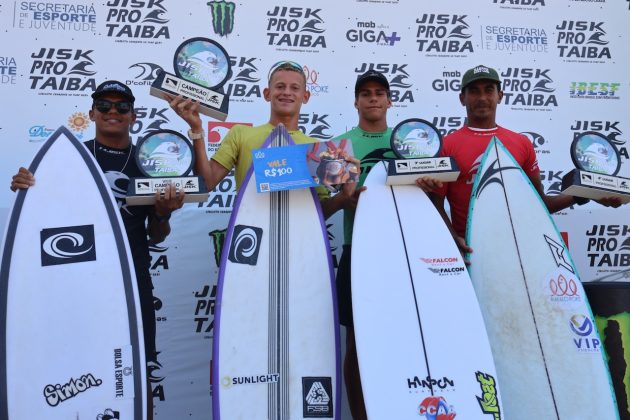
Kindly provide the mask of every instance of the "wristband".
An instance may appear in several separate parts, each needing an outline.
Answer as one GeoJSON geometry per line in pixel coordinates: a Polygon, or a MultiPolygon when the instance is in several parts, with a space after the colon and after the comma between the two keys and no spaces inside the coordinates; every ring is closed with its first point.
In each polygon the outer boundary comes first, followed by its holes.
{"type": "Polygon", "coordinates": [[[189,139],[193,141],[199,139],[204,139],[205,135],[205,132],[202,128],[201,132],[197,133],[195,133],[191,130],[193,129],[189,129],[187,133],[189,139]]]}

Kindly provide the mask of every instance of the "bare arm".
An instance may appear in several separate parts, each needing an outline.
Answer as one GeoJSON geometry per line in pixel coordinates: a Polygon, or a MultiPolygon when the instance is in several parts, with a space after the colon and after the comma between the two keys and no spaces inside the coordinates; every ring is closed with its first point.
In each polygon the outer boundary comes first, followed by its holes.
{"type": "Polygon", "coordinates": [[[161,192],[159,190],[155,195],[155,203],[152,214],[150,215],[147,229],[150,243],[155,244],[162,242],[170,233],[171,229],[169,221],[172,212],[182,207],[185,194],[184,190],[177,190],[175,186],[170,185],[161,192]]]}
{"type": "MultiPolygon", "coordinates": [[[[575,198],[569,195],[561,194],[554,196],[546,195],[539,175],[530,179],[535,188],[541,197],[547,208],[550,213],[554,213],[576,204],[575,198]]],[[[622,204],[620,199],[612,197],[596,200],[596,202],[606,207],[612,207],[617,208],[622,204]]]]}

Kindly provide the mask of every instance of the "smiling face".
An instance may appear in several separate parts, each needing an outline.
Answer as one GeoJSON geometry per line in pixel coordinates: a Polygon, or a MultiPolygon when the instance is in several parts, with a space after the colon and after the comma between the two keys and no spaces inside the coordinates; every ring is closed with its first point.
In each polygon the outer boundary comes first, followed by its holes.
{"type": "Polygon", "coordinates": [[[276,117],[283,118],[292,118],[298,116],[302,105],[308,102],[310,94],[306,89],[304,75],[295,71],[285,70],[280,70],[274,72],[269,82],[269,86],[265,88],[263,93],[266,101],[270,102],[272,118],[276,117]]]}
{"type": "MultiPolygon", "coordinates": [[[[129,130],[132,123],[136,120],[136,116],[133,110],[129,112],[122,114],[117,111],[116,106],[112,106],[107,112],[101,112],[93,106],[89,112],[90,118],[95,124],[97,139],[106,138],[122,143],[128,141],[129,137],[129,130]]],[[[127,101],[125,97],[116,93],[107,93],[97,98],[116,103],[116,102],[127,101]]]]}
{"type": "Polygon", "coordinates": [[[381,84],[375,81],[367,81],[362,84],[357,94],[354,104],[358,111],[359,117],[359,126],[363,122],[374,124],[386,121],[386,114],[388,109],[392,104],[386,88],[381,84]]]}
{"type": "Polygon", "coordinates": [[[485,79],[481,79],[473,82],[466,86],[462,93],[460,93],[460,101],[462,105],[466,107],[469,126],[477,128],[494,128],[496,125],[496,109],[503,96],[503,92],[499,90],[497,82],[485,79]]]}

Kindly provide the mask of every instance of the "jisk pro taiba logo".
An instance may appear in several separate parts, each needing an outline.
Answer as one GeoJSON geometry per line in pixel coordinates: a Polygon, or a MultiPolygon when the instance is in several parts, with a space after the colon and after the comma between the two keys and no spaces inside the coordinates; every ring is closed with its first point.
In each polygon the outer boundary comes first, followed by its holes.
{"type": "Polygon", "coordinates": [[[110,0],[105,4],[108,8],[106,18],[106,36],[114,38],[120,42],[126,42],[130,39],[135,39],[145,40],[150,43],[161,43],[161,39],[170,39],[169,27],[166,25],[170,20],[166,18],[167,10],[164,5],[165,0],[110,0]]]}
{"type": "Polygon", "coordinates": [[[564,20],[554,28],[557,30],[557,45],[559,57],[569,61],[603,63],[612,58],[610,48],[607,46],[610,41],[606,40],[607,33],[605,29],[605,22],[581,21],[574,21],[564,20]]]}
{"type": "Polygon", "coordinates": [[[416,19],[417,28],[416,35],[418,46],[418,51],[425,53],[429,56],[445,55],[459,57],[465,57],[469,53],[475,52],[471,41],[470,27],[466,20],[467,15],[435,14],[423,14],[421,17],[416,19]]]}
{"type": "Polygon", "coordinates": [[[266,33],[268,40],[268,45],[283,48],[289,47],[294,51],[299,51],[307,48],[309,52],[315,52],[327,48],[324,25],[325,21],[322,17],[322,9],[318,8],[317,9],[301,7],[276,6],[266,12],[267,20],[266,33]]]}
{"type": "Polygon", "coordinates": [[[504,103],[511,106],[512,108],[519,107],[524,110],[532,110],[544,108],[552,109],[558,106],[558,101],[555,92],[554,82],[550,75],[550,69],[527,68],[510,67],[501,73],[502,82],[502,86],[504,93],[504,103]]]}
{"type": "Polygon", "coordinates": [[[94,58],[92,58],[93,50],[88,50],[68,48],[42,48],[30,54],[32,61],[29,78],[31,90],[35,90],[42,95],[50,95],[52,90],[57,94],[64,91],[76,93],[86,91],[90,93],[96,89],[96,81],[92,76],[96,74],[94,58]]]}

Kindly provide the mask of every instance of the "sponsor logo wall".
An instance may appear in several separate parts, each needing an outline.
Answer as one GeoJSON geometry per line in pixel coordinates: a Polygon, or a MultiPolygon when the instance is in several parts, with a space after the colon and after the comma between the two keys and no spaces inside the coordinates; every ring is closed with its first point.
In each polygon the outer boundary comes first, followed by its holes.
{"type": "MultiPolygon", "coordinates": [[[[627,138],[630,82],[627,21],[630,16],[630,3],[623,1],[541,0],[495,0],[436,2],[422,6],[411,0],[358,0],[346,2],[258,1],[191,0],[182,5],[172,0],[108,0],[98,3],[9,0],[0,5],[0,90],[5,118],[0,120],[0,143],[5,147],[0,159],[0,179],[7,183],[20,166],[26,166],[54,129],[65,124],[82,140],[92,139],[95,129],[87,116],[94,87],[107,78],[119,80],[135,90],[137,119],[131,130],[134,142],[156,129],[175,129],[185,134],[187,127],[163,101],[149,95],[149,86],[160,70],[173,71],[173,54],[183,40],[204,36],[220,42],[229,53],[233,72],[224,87],[231,100],[228,120],[222,123],[205,117],[209,156],[215,152],[230,127],[236,123],[257,125],[266,122],[270,111],[262,96],[269,66],[286,58],[303,64],[311,97],[299,117],[300,130],[319,140],[327,140],[355,125],[354,84],[357,75],[371,68],[385,73],[391,83],[393,107],[389,111],[390,127],[406,118],[419,117],[433,122],[444,135],[465,124],[465,111],[458,99],[460,79],[465,70],[481,63],[496,68],[504,80],[505,97],[498,111],[499,124],[528,136],[537,153],[545,192],[557,195],[562,175],[573,169],[568,148],[575,135],[591,130],[603,132],[619,149],[622,161],[620,175],[629,177],[627,138]]],[[[152,270],[156,300],[158,361],[150,370],[156,419],[183,418],[206,418],[211,411],[210,369],[218,258],[235,195],[233,178],[227,178],[210,194],[207,203],[189,204],[172,216],[172,235],[152,251],[152,270]]],[[[566,238],[581,279],[590,280],[630,268],[630,237],[626,206],[614,211],[590,204],[568,208],[553,217],[566,238]]],[[[335,254],[341,254],[341,217],[337,215],[328,221],[335,254]]],[[[6,188],[0,188],[0,216],[12,205],[15,195],[6,188]]],[[[322,409],[326,402],[307,399],[312,387],[323,382],[314,381],[305,391],[305,402],[311,411],[322,409]]],[[[569,279],[557,280],[556,293],[570,295],[573,289],[569,279]]],[[[426,265],[427,269],[450,270],[458,267],[426,265]]],[[[576,334],[579,343],[594,344],[576,334]]]]}

